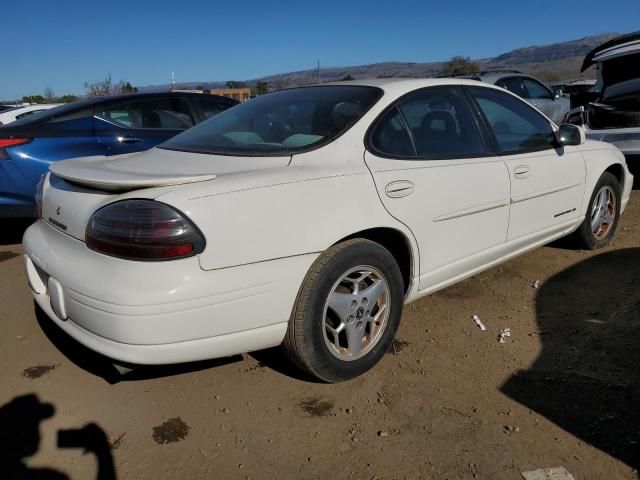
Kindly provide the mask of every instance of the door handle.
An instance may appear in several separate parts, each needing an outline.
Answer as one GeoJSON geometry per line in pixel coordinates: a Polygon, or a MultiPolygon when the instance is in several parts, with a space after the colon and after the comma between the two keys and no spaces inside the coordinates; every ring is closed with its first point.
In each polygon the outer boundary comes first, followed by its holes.
{"type": "Polygon", "coordinates": [[[514,168],[514,177],[517,179],[523,179],[529,177],[531,172],[529,166],[523,165],[519,165],[514,168]]]}
{"type": "Polygon", "coordinates": [[[119,143],[128,144],[138,143],[142,141],[144,139],[140,138],[131,136],[119,136],[118,135],[117,140],[119,143]]]}
{"type": "Polygon", "coordinates": [[[386,195],[391,198],[399,198],[407,196],[413,193],[415,189],[415,185],[413,182],[405,180],[400,180],[389,183],[386,187],[385,190],[386,195]]]}

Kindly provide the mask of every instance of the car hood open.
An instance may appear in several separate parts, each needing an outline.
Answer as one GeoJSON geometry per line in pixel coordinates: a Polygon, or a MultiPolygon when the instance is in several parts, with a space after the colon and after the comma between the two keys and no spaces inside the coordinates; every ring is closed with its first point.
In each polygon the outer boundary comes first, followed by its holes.
{"type": "Polygon", "coordinates": [[[53,164],[48,168],[56,176],[72,183],[100,190],[122,192],[145,188],[176,185],[214,180],[220,174],[236,173],[285,166],[290,162],[290,156],[278,157],[236,157],[174,151],[154,148],[145,152],[108,157],[104,156],[87,157],[67,160],[53,164]]]}

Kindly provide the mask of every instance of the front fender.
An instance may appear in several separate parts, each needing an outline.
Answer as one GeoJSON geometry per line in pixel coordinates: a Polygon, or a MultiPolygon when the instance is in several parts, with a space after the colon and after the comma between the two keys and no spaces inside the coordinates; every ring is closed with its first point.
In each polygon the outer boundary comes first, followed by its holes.
{"type": "Polygon", "coordinates": [[[633,177],[627,167],[624,155],[621,151],[611,144],[591,140],[587,140],[586,142],[578,147],[584,157],[586,170],[586,181],[584,198],[582,206],[582,215],[586,214],[591,196],[599,179],[606,170],[614,166],[618,167],[622,174],[621,182],[622,198],[621,212],[623,211],[629,199],[633,177]]]}

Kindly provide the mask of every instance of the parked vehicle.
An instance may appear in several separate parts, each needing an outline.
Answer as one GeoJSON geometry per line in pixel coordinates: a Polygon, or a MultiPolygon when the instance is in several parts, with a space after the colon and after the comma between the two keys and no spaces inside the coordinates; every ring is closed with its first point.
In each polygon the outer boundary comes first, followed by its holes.
{"type": "Polygon", "coordinates": [[[232,108],[146,152],[109,160],[99,157],[54,163],[39,189],[40,219],[26,231],[23,244],[30,288],[36,301],[56,325],[81,343],[123,364],[165,364],[221,357],[283,344],[295,364],[324,381],[335,382],[361,375],[379,361],[392,342],[405,304],[572,232],[586,249],[607,245],[628,202],[633,179],[619,150],[605,143],[585,141],[582,130],[570,124],[558,128],[532,106],[503,89],[474,81],[450,79],[388,79],[332,84],[273,92],[232,108]]]}
{"type": "Polygon", "coordinates": [[[549,86],[552,91],[557,95],[566,97],[570,97],[576,94],[593,91],[596,84],[596,80],[592,80],[576,80],[568,82],[562,83],[553,84],[549,86]]]}
{"type": "Polygon", "coordinates": [[[564,119],[570,108],[570,104],[569,100],[561,95],[560,92],[555,92],[533,77],[514,70],[507,70],[503,71],[493,71],[481,72],[475,75],[468,77],[470,78],[499,86],[519,96],[541,111],[554,122],[559,125],[564,119]]]}
{"type": "Polygon", "coordinates": [[[92,98],[60,106],[16,121],[0,128],[0,218],[15,217],[36,217],[36,207],[34,197],[37,183],[51,163],[75,157],[98,155],[108,156],[131,153],[149,149],[201,121],[238,103],[230,99],[211,95],[180,93],[154,93],[92,98]]]}
{"type": "Polygon", "coordinates": [[[594,49],[585,57],[582,67],[582,72],[593,65],[597,65],[598,77],[595,92],[584,94],[577,99],[568,117],[568,122],[585,126],[587,138],[609,142],[618,147],[626,156],[628,161],[636,163],[640,157],[640,68],[640,31],[618,37],[594,49]]]}
{"type": "Polygon", "coordinates": [[[44,111],[58,106],[62,104],[35,104],[33,105],[19,106],[0,112],[0,126],[4,125],[29,116],[39,112],[44,111]]]}

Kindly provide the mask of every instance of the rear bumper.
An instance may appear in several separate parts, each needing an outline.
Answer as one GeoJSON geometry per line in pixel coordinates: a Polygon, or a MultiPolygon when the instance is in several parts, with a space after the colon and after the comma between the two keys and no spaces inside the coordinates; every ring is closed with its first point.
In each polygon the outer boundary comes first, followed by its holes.
{"type": "Polygon", "coordinates": [[[167,262],[133,262],[101,255],[86,248],[85,244],[54,229],[40,220],[26,231],[23,242],[29,283],[35,300],[56,325],[85,346],[115,360],[136,364],[167,364],[221,357],[279,345],[286,334],[287,324],[299,287],[316,255],[306,255],[211,271],[201,270],[197,257],[167,262]]]}
{"type": "Polygon", "coordinates": [[[287,327],[286,322],[250,330],[195,340],[174,343],[154,345],[140,345],[117,342],[95,334],[83,328],[69,319],[65,321],[61,320],[52,309],[49,297],[45,294],[34,294],[35,300],[42,309],[53,322],[75,340],[92,350],[112,359],[125,363],[140,365],[155,365],[179,363],[231,356],[237,354],[271,347],[279,345],[284,337],[287,327]]]}
{"type": "Polygon", "coordinates": [[[627,167],[625,174],[625,179],[622,192],[621,209],[621,213],[624,212],[628,204],[633,186],[634,180],[634,176],[627,167]]]}

